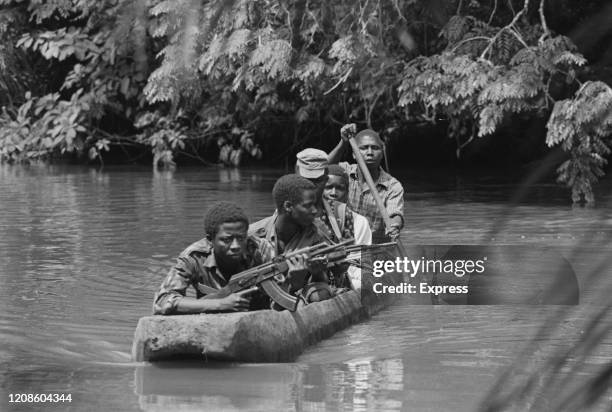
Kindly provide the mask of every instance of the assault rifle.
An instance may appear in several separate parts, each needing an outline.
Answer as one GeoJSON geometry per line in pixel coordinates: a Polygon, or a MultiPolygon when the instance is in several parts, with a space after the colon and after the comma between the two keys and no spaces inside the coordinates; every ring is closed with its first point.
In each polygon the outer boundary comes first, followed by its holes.
{"type": "Polygon", "coordinates": [[[328,267],[353,260],[358,257],[355,253],[361,251],[362,245],[350,245],[355,239],[348,239],[340,243],[332,245],[322,243],[290,252],[276,257],[271,261],[239,273],[232,276],[227,284],[221,290],[200,284],[197,285],[198,289],[205,294],[204,298],[223,298],[231,294],[257,287],[261,288],[271,299],[284,308],[294,312],[297,308],[298,298],[282,289],[278,282],[284,280],[284,273],[288,271],[287,259],[298,255],[307,254],[309,262],[319,262],[328,267]]]}

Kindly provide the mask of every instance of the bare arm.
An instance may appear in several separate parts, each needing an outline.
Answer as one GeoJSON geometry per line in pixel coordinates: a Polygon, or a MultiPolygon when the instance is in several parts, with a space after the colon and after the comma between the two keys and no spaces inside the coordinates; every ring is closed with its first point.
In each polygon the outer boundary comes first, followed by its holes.
{"type": "Polygon", "coordinates": [[[329,153],[328,158],[328,163],[330,164],[334,164],[339,162],[343,157],[347,147],[349,146],[348,141],[340,140],[339,142],[333,150],[329,153]]]}
{"type": "Polygon", "coordinates": [[[257,290],[257,288],[252,288],[236,293],[231,294],[223,298],[199,299],[188,297],[183,297],[178,300],[175,310],[179,314],[187,314],[222,311],[220,312],[247,311],[249,308],[250,300],[247,295],[257,290]]]}
{"type": "Polygon", "coordinates": [[[347,124],[342,127],[340,131],[341,139],[334,149],[329,153],[328,158],[328,163],[331,164],[338,163],[342,158],[346,150],[349,146],[348,140],[354,136],[356,132],[356,126],[353,122],[352,124],[347,124]]]}

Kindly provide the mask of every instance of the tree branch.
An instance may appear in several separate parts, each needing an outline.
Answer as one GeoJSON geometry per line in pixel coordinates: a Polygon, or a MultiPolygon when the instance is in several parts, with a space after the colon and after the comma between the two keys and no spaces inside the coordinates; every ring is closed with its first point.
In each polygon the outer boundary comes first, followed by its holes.
{"type": "Polygon", "coordinates": [[[407,22],[407,20],[403,15],[401,9],[399,5],[398,0],[392,0],[392,4],[393,4],[401,20],[407,22]]]}
{"type": "Polygon", "coordinates": [[[342,76],[334,86],[322,94],[325,95],[326,95],[330,93],[346,80],[350,75],[352,73],[353,67],[351,67],[347,72],[346,74],[342,76]]]}
{"type": "Polygon", "coordinates": [[[492,12],[487,23],[489,25],[491,25],[491,23],[495,14],[497,10],[498,4],[498,0],[494,0],[494,7],[492,12]]]}
{"type": "Polygon", "coordinates": [[[459,16],[461,12],[461,10],[463,6],[463,0],[459,0],[456,12],[455,14],[459,16]]]}
{"type": "Polygon", "coordinates": [[[372,128],[371,120],[372,114],[377,103],[380,97],[384,94],[385,90],[383,88],[383,91],[377,94],[375,98],[367,110],[366,119],[366,123],[367,121],[368,128],[372,128]]]}
{"type": "Polygon", "coordinates": [[[524,40],[520,34],[513,28],[509,28],[508,31],[515,36],[520,43],[526,48],[529,48],[529,46],[524,40]]]}
{"type": "Polygon", "coordinates": [[[485,40],[490,41],[491,39],[490,37],[484,36],[475,36],[470,38],[462,40],[455,45],[451,51],[451,53],[453,53],[462,45],[470,41],[481,40],[485,40]]]}
{"type": "Polygon", "coordinates": [[[517,22],[527,11],[529,4],[530,0],[524,0],[524,5],[522,9],[516,14],[510,23],[499,30],[496,34],[491,40],[489,44],[482,53],[479,58],[484,60],[486,53],[488,53],[493,46],[495,42],[504,31],[512,28],[517,22]]]}
{"type": "Polygon", "coordinates": [[[542,26],[543,32],[542,36],[538,39],[538,43],[542,43],[550,34],[550,32],[545,18],[544,9],[545,0],[540,0],[539,11],[540,19],[542,26]]]}
{"type": "Polygon", "coordinates": [[[514,17],[516,15],[516,11],[514,9],[512,2],[512,0],[507,0],[507,1],[509,8],[511,11],[514,17]]]}
{"type": "Polygon", "coordinates": [[[195,160],[197,160],[203,164],[209,166],[217,164],[206,160],[197,154],[197,152],[192,143],[192,148],[193,152],[192,153],[182,150],[180,150],[176,152],[177,154],[185,156],[195,160]]]}
{"type": "Polygon", "coordinates": [[[365,0],[363,7],[361,7],[361,1],[360,4],[360,15],[359,20],[360,22],[362,27],[361,30],[362,33],[367,33],[367,22],[364,22],[364,15],[366,11],[367,5],[368,7],[369,0],[365,0]]]}

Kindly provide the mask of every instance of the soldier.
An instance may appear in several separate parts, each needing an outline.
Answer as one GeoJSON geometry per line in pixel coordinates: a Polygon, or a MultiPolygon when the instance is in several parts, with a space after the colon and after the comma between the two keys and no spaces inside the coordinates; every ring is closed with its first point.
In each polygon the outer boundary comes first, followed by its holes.
{"type": "MultiPolygon", "coordinates": [[[[251,309],[269,308],[269,299],[260,291],[253,289],[231,294],[223,298],[204,298],[210,288],[219,289],[226,285],[233,275],[271,260],[275,255],[274,247],[266,240],[246,235],[249,223],[246,215],[241,208],[231,202],[220,202],[213,205],[208,211],[204,220],[206,237],[192,244],[181,253],[154,298],[154,313],[163,315],[192,313],[245,311],[251,309]],[[190,285],[196,290],[196,298],[186,296],[186,292],[190,285]]],[[[290,274],[305,271],[304,257],[296,257],[288,262],[290,274]]]]}
{"type": "Polygon", "coordinates": [[[317,149],[309,148],[297,153],[296,173],[310,180],[316,187],[318,214],[314,224],[335,244],[343,239],[354,238],[356,244],[369,246],[372,242],[372,233],[366,219],[347,209],[346,201],[323,196],[326,187],[330,179],[336,180],[328,173],[327,153],[317,149]],[[359,221],[355,226],[355,219],[359,221]]]}
{"type": "MultiPolygon", "coordinates": [[[[294,174],[289,174],[278,179],[273,188],[273,194],[276,210],[273,215],[252,224],[249,228],[249,234],[265,239],[272,243],[277,253],[285,253],[324,242],[331,243],[327,237],[315,226],[314,221],[318,213],[317,202],[317,189],[314,184],[305,178],[294,174]]],[[[304,297],[308,301],[315,301],[327,299],[333,296],[333,290],[326,286],[333,275],[323,267],[315,265],[311,266],[306,262],[308,274],[303,280],[296,276],[291,279],[289,289],[291,293],[303,288],[306,281],[316,286],[306,288],[313,293],[307,292],[304,297]]]]}

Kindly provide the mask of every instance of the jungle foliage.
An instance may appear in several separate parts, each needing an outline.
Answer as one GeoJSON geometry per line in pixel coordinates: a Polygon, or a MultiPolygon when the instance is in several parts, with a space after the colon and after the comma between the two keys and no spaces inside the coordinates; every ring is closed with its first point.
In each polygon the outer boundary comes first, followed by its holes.
{"type": "MultiPolygon", "coordinates": [[[[259,144],[282,131],[282,141],[274,141],[287,150],[297,149],[314,133],[328,132],[351,120],[381,131],[386,136],[400,135],[403,125],[418,122],[447,122],[449,136],[457,141],[457,157],[473,139],[495,133],[503,124],[522,117],[548,118],[546,144],[563,147],[569,158],[558,169],[559,180],[571,188],[574,201],[593,201],[592,186],[602,174],[610,150],[612,89],[604,82],[580,80],[587,62],[569,38],[548,29],[545,0],[444,1],[408,0],[252,0],[197,1],[193,0],[0,0],[0,105],[0,160],[14,162],[70,154],[101,160],[110,147],[134,146],[152,152],[155,165],[172,165],[178,154],[203,160],[211,151],[227,164],[239,164],[242,156],[262,157],[259,144]]],[[[564,0],[559,3],[570,12],[579,3],[564,0]]]]}

